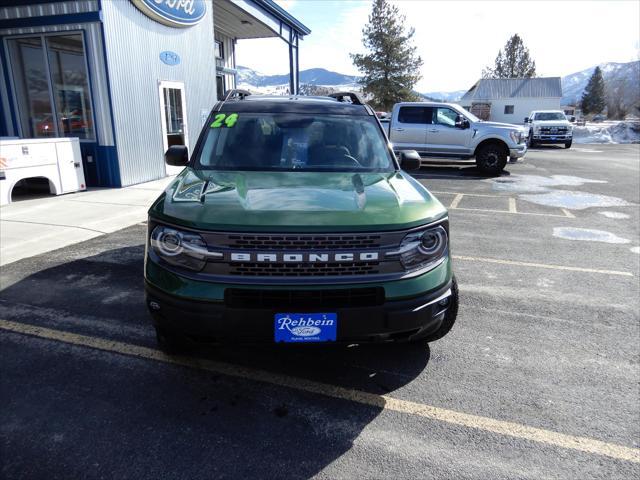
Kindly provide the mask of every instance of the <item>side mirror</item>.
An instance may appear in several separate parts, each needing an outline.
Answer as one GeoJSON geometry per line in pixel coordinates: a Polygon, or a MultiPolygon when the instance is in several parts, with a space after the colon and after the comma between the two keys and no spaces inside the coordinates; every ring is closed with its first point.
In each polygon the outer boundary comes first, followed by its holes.
{"type": "Polygon", "coordinates": [[[165,154],[165,161],[167,165],[180,167],[181,166],[186,166],[189,160],[188,157],[188,148],[183,145],[176,145],[169,147],[165,154]]]}
{"type": "Polygon", "coordinates": [[[469,121],[463,116],[459,114],[456,118],[455,123],[455,127],[461,129],[466,129],[470,127],[469,121]]]}
{"type": "Polygon", "coordinates": [[[524,119],[524,123],[529,123],[530,120],[529,117],[525,117],[524,119]]]}
{"type": "Polygon", "coordinates": [[[404,150],[400,152],[400,165],[403,170],[407,171],[418,170],[421,165],[421,159],[418,153],[414,150],[404,150]]]}
{"type": "Polygon", "coordinates": [[[570,122],[574,123],[576,121],[576,117],[575,116],[571,116],[570,118],[570,122]]]}

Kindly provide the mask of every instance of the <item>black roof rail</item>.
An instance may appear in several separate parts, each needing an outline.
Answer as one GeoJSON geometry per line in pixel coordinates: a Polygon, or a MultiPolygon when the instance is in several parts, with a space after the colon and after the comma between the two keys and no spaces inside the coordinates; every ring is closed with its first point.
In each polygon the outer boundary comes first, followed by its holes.
{"type": "Polygon", "coordinates": [[[354,92],[338,92],[329,94],[329,97],[334,98],[340,102],[344,102],[346,97],[350,98],[351,102],[356,105],[365,105],[366,102],[364,100],[358,93],[354,92]]]}
{"type": "Polygon", "coordinates": [[[237,97],[241,100],[252,94],[249,91],[241,89],[232,89],[227,91],[226,91],[224,95],[223,101],[226,101],[231,99],[237,97]]]}

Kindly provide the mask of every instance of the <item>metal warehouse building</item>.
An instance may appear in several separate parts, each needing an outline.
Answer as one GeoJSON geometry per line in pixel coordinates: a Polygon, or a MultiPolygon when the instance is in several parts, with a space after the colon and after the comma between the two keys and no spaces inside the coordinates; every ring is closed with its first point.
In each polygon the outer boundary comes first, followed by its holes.
{"type": "Polygon", "coordinates": [[[562,94],[561,77],[536,78],[486,79],[481,79],[466,92],[458,103],[481,119],[514,124],[522,124],[525,118],[532,110],[560,110],[560,105],[562,94]]]}
{"type": "Polygon", "coordinates": [[[0,0],[0,137],[38,138],[57,137],[79,137],[84,175],[89,186],[120,187],[161,178],[173,172],[163,163],[163,153],[170,145],[183,144],[193,148],[200,130],[210,110],[226,89],[235,88],[235,45],[237,39],[280,37],[289,47],[290,91],[298,92],[298,41],[311,31],[271,0],[78,0],[66,1],[0,0]]]}

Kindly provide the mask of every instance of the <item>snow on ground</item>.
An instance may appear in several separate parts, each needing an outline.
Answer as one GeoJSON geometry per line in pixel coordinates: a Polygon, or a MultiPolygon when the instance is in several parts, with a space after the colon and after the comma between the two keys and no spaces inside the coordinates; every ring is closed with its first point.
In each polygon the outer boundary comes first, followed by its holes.
{"type": "Polygon", "coordinates": [[[621,121],[619,122],[612,122],[592,123],[588,122],[585,126],[575,126],[573,132],[573,142],[579,144],[601,144],[606,143],[610,144],[625,143],[640,143],[640,121],[621,121]]]}

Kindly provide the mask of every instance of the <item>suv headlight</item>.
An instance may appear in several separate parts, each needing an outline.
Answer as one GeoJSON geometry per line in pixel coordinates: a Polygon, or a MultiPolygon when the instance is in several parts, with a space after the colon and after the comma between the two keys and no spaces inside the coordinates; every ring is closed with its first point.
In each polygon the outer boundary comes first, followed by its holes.
{"type": "Polygon", "coordinates": [[[539,133],[540,129],[540,126],[536,126],[538,125],[534,126],[534,130],[533,128],[534,133],[539,133]]]}
{"type": "Polygon", "coordinates": [[[426,268],[430,266],[434,266],[442,260],[448,253],[448,235],[446,230],[442,224],[434,227],[408,234],[403,240],[398,251],[393,253],[399,255],[400,260],[405,270],[409,272],[426,268]]]}
{"type": "Polygon", "coordinates": [[[206,265],[206,259],[209,254],[206,243],[199,234],[190,232],[183,231],[170,227],[162,225],[158,225],[153,230],[150,237],[150,245],[156,255],[168,264],[196,271],[200,271],[206,265]]]}

